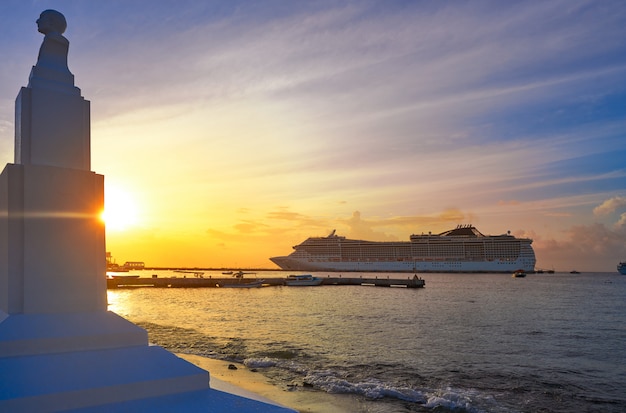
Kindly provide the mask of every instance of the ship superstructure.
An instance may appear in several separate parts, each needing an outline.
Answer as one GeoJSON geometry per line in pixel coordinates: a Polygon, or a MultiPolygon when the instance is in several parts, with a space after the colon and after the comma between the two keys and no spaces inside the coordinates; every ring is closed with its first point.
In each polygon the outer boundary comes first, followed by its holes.
{"type": "Polygon", "coordinates": [[[516,238],[508,232],[501,235],[484,235],[471,225],[460,225],[453,229],[439,234],[410,235],[410,241],[386,241],[382,242],[348,239],[333,232],[325,237],[311,237],[294,247],[294,252],[287,256],[273,257],[269,259],[283,269],[297,271],[348,271],[371,272],[495,272],[510,273],[519,269],[533,273],[536,261],[531,238],[516,238]]]}

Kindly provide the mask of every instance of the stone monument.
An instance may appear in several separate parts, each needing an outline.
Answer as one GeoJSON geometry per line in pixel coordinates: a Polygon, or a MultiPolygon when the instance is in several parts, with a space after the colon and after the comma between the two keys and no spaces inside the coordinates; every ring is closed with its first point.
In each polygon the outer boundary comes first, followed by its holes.
{"type": "Polygon", "coordinates": [[[90,104],[82,96],[67,65],[69,42],[63,35],[66,28],[66,18],[56,10],[45,10],[37,21],[38,29],[45,36],[27,86],[21,88],[15,103],[15,159],[13,164],[7,164],[0,176],[0,412],[141,412],[287,412],[285,408],[211,389],[207,372],[156,346],[150,346],[144,330],[107,310],[106,284],[105,227],[99,217],[104,205],[104,177],[90,170],[90,104]]]}

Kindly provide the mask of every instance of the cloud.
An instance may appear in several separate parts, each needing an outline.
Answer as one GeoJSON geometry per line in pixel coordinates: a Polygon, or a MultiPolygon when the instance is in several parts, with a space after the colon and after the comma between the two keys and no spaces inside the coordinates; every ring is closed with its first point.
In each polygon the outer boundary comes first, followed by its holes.
{"type": "MultiPolygon", "coordinates": [[[[206,216],[202,208],[218,203],[231,211],[246,205],[255,206],[214,224],[218,231],[206,233],[230,244],[292,242],[333,230],[364,239],[404,239],[415,231],[441,232],[455,225],[489,219],[485,227],[511,226],[559,231],[574,222],[607,215],[622,212],[625,170],[620,160],[626,155],[624,120],[626,57],[626,25],[623,0],[591,2],[587,0],[430,2],[321,1],[305,2],[264,1],[202,2],[187,0],[177,3],[155,0],[148,9],[143,2],[100,2],[88,7],[79,2],[66,2],[71,48],[69,64],[86,99],[92,100],[93,165],[108,177],[131,178],[138,189],[157,187],[152,205],[162,205],[165,213],[154,219],[174,225],[177,216],[206,216]]],[[[0,54],[11,57],[0,67],[0,89],[10,98],[0,106],[0,155],[12,161],[14,95],[26,79],[42,39],[34,25],[36,2],[17,2],[6,10],[8,35],[0,38],[0,54]]],[[[616,226],[605,229],[616,232],[626,221],[622,214],[616,226]]]]}
{"type": "MultiPolygon", "coordinates": [[[[565,231],[566,238],[563,240],[535,238],[533,245],[538,260],[537,266],[541,268],[549,268],[556,265],[562,271],[575,269],[590,271],[607,268],[607,262],[616,262],[626,255],[626,226],[612,229],[602,224],[597,223],[589,225],[575,225],[565,231]]],[[[622,222],[626,219],[623,213],[622,222]]]]}
{"type": "Polygon", "coordinates": [[[243,221],[234,225],[234,228],[240,233],[245,234],[256,233],[261,230],[266,229],[268,226],[259,222],[251,221],[243,221]]]}
{"type": "Polygon", "coordinates": [[[409,235],[421,231],[429,231],[435,233],[441,232],[459,224],[467,223],[472,221],[473,214],[463,212],[457,209],[452,208],[436,214],[420,216],[395,216],[387,218],[377,218],[375,217],[364,219],[360,211],[354,211],[351,217],[347,219],[343,218],[337,218],[336,222],[347,227],[348,236],[358,239],[376,241],[392,241],[401,239],[404,240],[408,239],[409,235]]]}
{"type": "Polygon", "coordinates": [[[617,228],[624,229],[626,229],[626,213],[622,213],[620,216],[620,218],[616,224],[615,224],[617,228]]]}
{"type": "Polygon", "coordinates": [[[617,196],[603,202],[600,206],[595,207],[593,211],[594,215],[607,215],[620,210],[626,208],[626,197],[617,196]]]}
{"type": "Polygon", "coordinates": [[[281,208],[280,210],[276,211],[271,211],[267,214],[267,218],[271,220],[285,221],[289,226],[294,227],[324,228],[328,228],[328,224],[326,220],[316,218],[303,214],[289,211],[285,208],[281,208]]]}
{"type": "Polygon", "coordinates": [[[386,241],[396,240],[396,237],[388,235],[383,232],[373,230],[374,227],[381,223],[371,222],[361,219],[361,213],[358,211],[354,211],[352,217],[346,220],[341,220],[342,223],[348,226],[348,237],[365,240],[379,240],[386,241]]]}
{"type": "Polygon", "coordinates": [[[517,206],[521,204],[521,202],[517,200],[499,200],[497,204],[500,206],[517,206]]]}

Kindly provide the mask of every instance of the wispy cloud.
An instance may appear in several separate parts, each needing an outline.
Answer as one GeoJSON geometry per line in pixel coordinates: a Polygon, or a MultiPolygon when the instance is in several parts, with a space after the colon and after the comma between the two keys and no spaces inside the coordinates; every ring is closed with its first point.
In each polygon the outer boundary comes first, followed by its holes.
{"type": "MultiPolygon", "coordinates": [[[[336,226],[351,234],[382,239],[402,239],[415,230],[446,230],[449,224],[479,222],[496,231],[506,228],[564,242],[570,228],[592,226],[594,235],[604,233],[593,221],[602,220],[610,233],[609,219],[620,222],[618,204],[624,193],[625,120],[626,90],[626,8],[621,1],[590,2],[586,0],[423,2],[330,1],[300,2],[235,0],[227,2],[167,1],[102,2],[94,3],[67,0],[57,3],[69,21],[70,67],[86,98],[92,101],[93,166],[111,181],[132,183],[155,212],[155,219],[170,228],[183,227],[227,245],[242,244],[242,233],[267,244],[272,236],[288,245],[307,235],[323,234],[336,226]]],[[[0,91],[9,97],[0,107],[0,154],[11,162],[13,99],[34,61],[41,38],[34,25],[41,3],[9,1],[0,5],[0,12],[12,17],[0,42],[2,56],[12,56],[0,67],[0,91]]]]}

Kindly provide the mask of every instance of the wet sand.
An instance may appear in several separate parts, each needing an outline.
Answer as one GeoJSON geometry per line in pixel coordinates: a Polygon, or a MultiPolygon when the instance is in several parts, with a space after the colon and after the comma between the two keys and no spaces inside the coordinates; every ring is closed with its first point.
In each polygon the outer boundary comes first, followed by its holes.
{"type": "Polygon", "coordinates": [[[249,370],[245,365],[221,360],[212,359],[194,355],[176,354],[180,357],[200,367],[205,370],[209,371],[211,379],[210,384],[211,388],[237,394],[237,387],[279,404],[296,410],[301,413],[324,413],[328,412],[347,413],[358,411],[359,400],[354,395],[334,395],[299,387],[292,389],[276,386],[266,377],[260,373],[249,370]],[[232,370],[228,368],[229,364],[235,365],[238,369],[232,370]]]}

